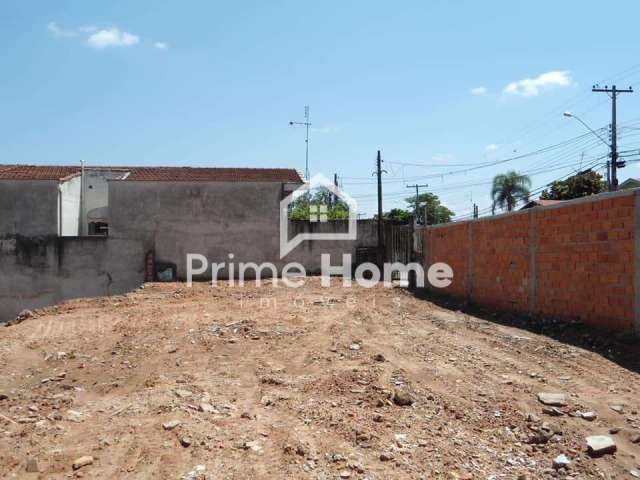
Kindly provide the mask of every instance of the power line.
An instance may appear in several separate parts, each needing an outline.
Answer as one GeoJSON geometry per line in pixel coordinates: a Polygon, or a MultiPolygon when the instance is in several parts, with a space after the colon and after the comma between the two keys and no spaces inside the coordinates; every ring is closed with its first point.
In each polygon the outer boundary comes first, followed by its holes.
{"type": "MultiPolygon", "coordinates": [[[[553,145],[546,146],[534,151],[503,159],[482,164],[474,167],[446,172],[415,177],[410,177],[414,179],[421,179],[436,178],[475,171],[480,169],[498,165],[546,153],[555,149],[567,146],[574,142],[580,141],[590,137],[590,133],[586,133],[553,145]]],[[[364,185],[372,183],[370,180],[365,182],[344,182],[345,185],[357,185],[362,184],[364,185]]],[[[406,181],[407,178],[396,180],[389,180],[384,183],[397,183],[406,181]]],[[[364,180],[367,177],[342,177],[345,179],[360,179],[364,180]]],[[[430,167],[429,165],[423,164],[422,167],[430,167]]]]}
{"type": "MultiPolygon", "coordinates": [[[[552,182],[561,181],[573,175],[570,173],[563,176],[555,179],[548,183],[529,192],[529,196],[535,195],[542,192],[542,191],[551,186],[554,183],[552,182]]],[[[588,170],[594,169],[593,168],[598,165],[602,165],[602,163],[598,163],[598,159],[597,161],[592,162],[584,167],[588,170]]],[[[454,217],[454,221],[464,220],[462,219],[470,218],[469,214],[463,215],[454,217]]],[[[492,207],[487,207],[480,212],[485,213],[489,213],[492,209],[492,207]]]]}

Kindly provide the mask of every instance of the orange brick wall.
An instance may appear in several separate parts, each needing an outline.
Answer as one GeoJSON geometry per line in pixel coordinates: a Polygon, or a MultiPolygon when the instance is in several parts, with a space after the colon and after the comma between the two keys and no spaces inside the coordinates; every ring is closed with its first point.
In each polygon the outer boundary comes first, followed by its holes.
{"type": "Polygon", "coordinates": [[[495,217],[424,228],[424,253],[425,269],[435,262],[447,262],[454,271],[453,283],[443,292],[490,308],[570,320],[580,320],[593,325],[619,330],[634,330],[635,320],[635,191],[629,191],[572,201],[558,206],[532,209],[495,217]]]}
{"type": "Polygon", "coordinates": [[[498,308],[522,312],[528,312],[530,272],[530,244],[529,240],[530,234],[529,217],[527,213],[506,216],[498,221],[487,221],[471,222],[473,242],[472,277],[472,299],[479,303],[498,308]]]}
{"type": "Polygon", "coordinates": [[[447,289],[448,293],[460,297],[466,296],[468,287],[468,256],[469,250],[468,235],[469,227],[467,223],[454,224],[444,228],[438,228],[434,229],[430,228],[425,229],[424,250],[430,252],[433,260],[429,263],[442,262],[449,264],[453,270],[454,274],[454,279],[451,285],[447,289]]]}

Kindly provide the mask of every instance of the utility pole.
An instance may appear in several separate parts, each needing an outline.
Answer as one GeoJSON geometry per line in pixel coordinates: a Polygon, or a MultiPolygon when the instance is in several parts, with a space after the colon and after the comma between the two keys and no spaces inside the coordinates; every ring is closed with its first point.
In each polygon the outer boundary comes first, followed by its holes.
{"type": "Polygon", "coordinates": [[[473,218],[476,219],[479,217],[479,212],[478,205],[474,203],[473,206],[473,218]]]}
{"type": "Polygon", "coordinates": [[[633,93],[631,86],[627,89],[617,89],[615,84],[610,88],[607,86],[601,89],[598,85],[594,85],[591,92],[603,92],[608,94],[612,100],[612,112],[611,135],[611,143],[610,164],[611,174],[609,191],[613,191],[617,190],[618,183],[617,174],[617,168],[621,168],[624,167],[624,162],[618,162],[617,145],[617,113],[616,111],[617,95],[621,93],[633,93]]]}
{"type": "Polygon", "coordinates": [[[377,226],[378,246],[378,262],[380,266],[384,263],[384,243],[383,220],[382,190],[382,173],[389,173],[382,169],[382,162],[380,149],[377,152],[377,166],[375,174],[377,177],[378,210],[377,226]]]}
{"type": "MultiPolygon", "coordinates": [[[[338,188],[338,174],[336,173],[334,173],[334,185],[336,188],[336,192],[338,188]]],[[[336,194],[334,194],[333,197],[333,204],[334,208],[336,206],[338,202],[338,198],[336,194]]]]}
{"type": "Polygon", "coordinates": [[[308,104],[305,108],[305,121],[303,122],[290,121],[289,125],[293,126],[294,125],[301,125],[306,127],[306,135],[305,144],[306,148],[305,157],[305,175],[307,182],[310,176],[309,169],[309,129],[312,124],[310,122],[310,115],[309,108],[308,104]]]}
{"type": "Polygon", "coordinates": [[[83,237],[86,233],[85,202],[85,197],[86,193],[85,188],[85,160],[80,160],[81,168],[81,172],[80,183],[81,181],[80,190],[80,213],[78,234],[83,237]]]}
{"type": "MultiPolygon", "coordinates": [[[[415,206],[414,209],[414,215],[416,223],[418,223],[419,198],[419,189],[420,187],[424,187],[424,188],[428,187],[428,184],[424,184],[420,185],[418,184],[414,184],[416,185],[406,185],[406,188],[415,188],[416,192],[415,206]]],[[[426,217],[425,219],[425,225],[426,223],[426,217]]]]}

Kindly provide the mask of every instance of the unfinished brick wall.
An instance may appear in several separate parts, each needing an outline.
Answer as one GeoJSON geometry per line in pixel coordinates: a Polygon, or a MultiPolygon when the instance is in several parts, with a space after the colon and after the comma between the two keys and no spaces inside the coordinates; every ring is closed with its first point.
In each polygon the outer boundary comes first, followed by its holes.
{"type": "Polygon", "coordinates": [[[542,207],[489,218],[424,228],[424,252],[425,268],[435,262],[447,262],[454,271],[453,283],[443,292],[491,308],[548,317],[581,321],[597,326],[640,333],[635,313],[636,235],[636,197],[640,192],[626,191],[571,201],[557,206],[542,207]]]}
{"type": "Polygon", "coordinates": [[[466,296],[469,285],[469,280],[466,274],[468,268],[468,230],[469,232],[468,224],[464,223],[456,224],[455,223],[445,228],[428,228],[424,230],[425,235],[424,240],[424,250],[430,252],[434,258],[439,259],[446,258],[448,263],[454,271],[455,281],[446,289],[449,293],[458,297],[466,296]],[[456,272],[464,272],[465,274],[456,275],[456,272]]]}
{"type": "Polygon", "coordinates": [[[476,302],[493,307],[521,312],[528,312],[529,287],[531,274],[529,256],[530,242],[530,232],[527,214],[505,216],[499,221],[470,222],[469,227],[472,231],[472,256],[471,275],[472,281],[471,294],[476,302]]]}

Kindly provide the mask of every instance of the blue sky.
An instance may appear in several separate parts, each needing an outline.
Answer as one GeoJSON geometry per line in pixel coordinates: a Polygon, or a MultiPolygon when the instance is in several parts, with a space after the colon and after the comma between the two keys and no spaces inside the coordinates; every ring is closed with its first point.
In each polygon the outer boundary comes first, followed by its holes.
{"type": "MultiPolygon", "coordinates": [[[[619,102],[620,150],[640,149],[640,74],[637,33],[640,3],[620,0],[613,9],[599,2],[576,1],[502,2],[453,1],[189,2],[110,1],[106,2],[4,0],[0,5],[0,163],[73,164],[83,160],[90,164],[288,167],[304,169],[304,130],[287,125],[289,120],[302,120],[304,104],[311,106],[310,172],[341,176],[344,188],[358,199],[362,213],[375,211],[375,187],[371,178],[377,148],[381,149],[389,175],[385,177],[385,209],[403,205],[407,183],[427,183],[455,211],[463,216],[475,201],[485,210],[490,204],[488,183],[495,174],[512,169],[533,172],[533,189],[569,174],[582,166],[599,163],[607,148],[594,137],[583,137],[552,151],[465,172],[462,165],[507,159],[580,136],[586,131],[577,121],[561,116],[568,109],[597,129],[610,122],[610,100],[603,94],[590,93],[592,83],[638,86],[639,93],[621,96],[619,102]]],[[[640,175],[639,162],[620,170],[620,179],[640,175]]]]}

